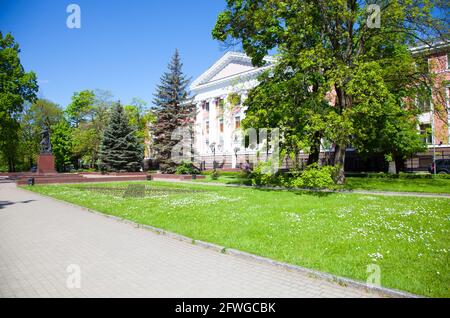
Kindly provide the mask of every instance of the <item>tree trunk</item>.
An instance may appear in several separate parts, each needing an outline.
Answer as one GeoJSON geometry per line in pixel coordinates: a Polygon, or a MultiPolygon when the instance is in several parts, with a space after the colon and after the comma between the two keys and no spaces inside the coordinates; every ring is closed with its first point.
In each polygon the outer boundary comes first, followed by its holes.
{"type": "Polygon", "coordinates": [[[299,154],[298,149],[295,148],[294,164],[295,169],[298,170],[300,169],[299,156],[299,154]]]}
{"type": "MultiPolygon", "coordinates": [[[[335,145],[335,150],[333,163],[337,170],[335,177],[336,184],[341,185],[345,183],[345,159],[347,143],[340,141],[335,145]]],[[[337,100],[336,98],[336,103],[335,107],[337,107],[341,116],[345,109],[351,108],[353,103],[352,97],[346,94],[345,89],[343,89],[343,86],[335,86],[336,94],[337,100]]],[[[345,141],[348,136],[342,136],[345,141]]]]}
{"type": "Polygon", "coordinates": [[[13,161],[11,157],[9,157],[8,160],[8,171],[11,172],[15,172],[14,169],[14,165],[13,161]]]}
{"type": "Polygon", "coordinates": [[[308,157],[308,162],[307,164],[308,166],[314,164],[314,163],[318,163],[320,156],[321,137],[321,133],[319,132],[315,132],[314,137],[313,135],[312,145],[310,149],[310,153],[308,157]]]}
{"type": "Polygon", "coordinates": [[[345,145],[336,145],[334,156],[334,160],[333,161],[335,166],[337,170],[337,172],[335,176],[335,183],[339,185],[343,185],[345,182],[345,163],[346,149],[345,145]]]}
{"type": "Polygon", "coordinates": [[[396,170],[396,174],[398,174],[403,171],[404,171],[405,165],[405,160],[403,158],[396,156],[395,159],[396,170]]]}

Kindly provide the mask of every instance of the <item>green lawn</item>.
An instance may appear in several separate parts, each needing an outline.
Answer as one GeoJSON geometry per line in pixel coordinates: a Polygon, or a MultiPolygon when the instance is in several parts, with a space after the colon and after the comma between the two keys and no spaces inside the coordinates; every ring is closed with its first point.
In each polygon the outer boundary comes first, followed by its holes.
{"type": "Polygon", "coordinates": [[[373,178],[363,178],[351,177],[346,180],[345,189],[352,190],[358,189],[359,190],[376,190],[383,191],[406,192],[433,193],[443,193],[450,194],[450,179],[395,179],[373,178]]]}
{"type": "Polygon", "coordinates": [[[81,185],[56,185],[36,186],[28,189],[100,211],[188,236],[194,239],[206,241],[286,262],[366,282],[368,264],[378,264],[381,269],[381,281],[383,286],[428,296],[450,297],[450,199],[391,197],[336,193],[314,193],[260,190],[251,188],[236,188],[157,182],[137,182],[81,185]],[[146,192],[135,192],[138,197],[133,197],[133,191],[125,191],[128,185],[147,185],[146,192]]]}
{"type": "MultiPolygon", "coordinates": [[[[399,179],[377,178],[369,178],[347,177],[345,186],[339,188],[339,189],[352,190],[369,190],[382,191],[407,192],[450,194],[450,179],[399,179]]],[[[218,180],[212,180],[209,174],[205,179],[196,181],[198,182],[219,183],[228,184],[251,185],[251,181],[247,179],[239,177],[238,175],[234,176],[230,175],[220,176],[218,180]]]]}
{"type": "Polygon", "coordinates": [[[237,176],[229,175],[220,176],[217,180],[213,180],[210,175],[206,175],[204,179],[198,179],[194,181],[197,182],[217,183],[228,184],[248,185],[252,185],[251,180],[237,176]]]}

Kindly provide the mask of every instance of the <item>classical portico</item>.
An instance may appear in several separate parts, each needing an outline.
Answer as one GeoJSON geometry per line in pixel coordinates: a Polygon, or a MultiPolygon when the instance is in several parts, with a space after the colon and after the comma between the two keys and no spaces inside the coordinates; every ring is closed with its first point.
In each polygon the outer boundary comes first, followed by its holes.
{"type": "Polygon", "coordinates": [[[257,77],[264,71],[271,67],[275,59],[271,57],[265,57],[266,65],[259,68],[253,66],[250,59],[244,53],[228,52],[204,73],[193,82],[190,89],[195,96],[195,102],[197,109],[197,113],[195,129],[195,149],[197,153],[196,162],[205,162],[208,168],[211,168],[214,157],[219,166],[225,168],[233,168],[245,161],[245,156],[255,156],[254,151],[242,149],[241,143],[240,124],[245,117],[245,109],[242,105],[247,95],[248,90],[258,85],[257,77]]]}

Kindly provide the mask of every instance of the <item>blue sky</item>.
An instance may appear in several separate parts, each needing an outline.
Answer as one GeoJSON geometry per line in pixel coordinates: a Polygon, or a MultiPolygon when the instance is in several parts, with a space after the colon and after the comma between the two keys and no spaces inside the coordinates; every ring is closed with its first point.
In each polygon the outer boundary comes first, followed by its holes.
{"type": "Polygon", "coordinates": [[[133,97],[138,97],[151,104],[155,87],[159,80],[176,48],[180,50],[185,72],[194,79],[224,54],[223,49],[218,42],[212,39],[211,32],[219,12],[225,8],[225,0],[170,0],[164,1],[152,0],[6,0],[0,0],[0,30],[4,33],[11,32],[21,47],[21,61],[27,71],[33,70],[38,76],[40,88],[40,96],[51,100],[66,108],[73,93],[86,89],[103,89],[110,90],[114,96],[125,104],[131,102],[133,97]],[[81,9],[81,29],[69,29],[66,25],[67,16],[66,7],[72,3],[78,4],[81,9]]]}

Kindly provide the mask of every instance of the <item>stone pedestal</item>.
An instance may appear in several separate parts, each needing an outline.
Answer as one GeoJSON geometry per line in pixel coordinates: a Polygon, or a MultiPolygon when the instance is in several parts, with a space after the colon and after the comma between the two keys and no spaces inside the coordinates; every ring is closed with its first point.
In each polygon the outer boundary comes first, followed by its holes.
{"type": "Polygon", "coordinates": [[[54,156],[51,154],[40,154],[38,157],[38,167],[37,172],[40,174],[51,174],[56,173],[54,156]]]}
{"type": "Polygon", "coordinates": [[[390,162],[389,165],[389,174],[395,174],[397,173],[396,168],[396,163],[394,162],[390,162]]]}

